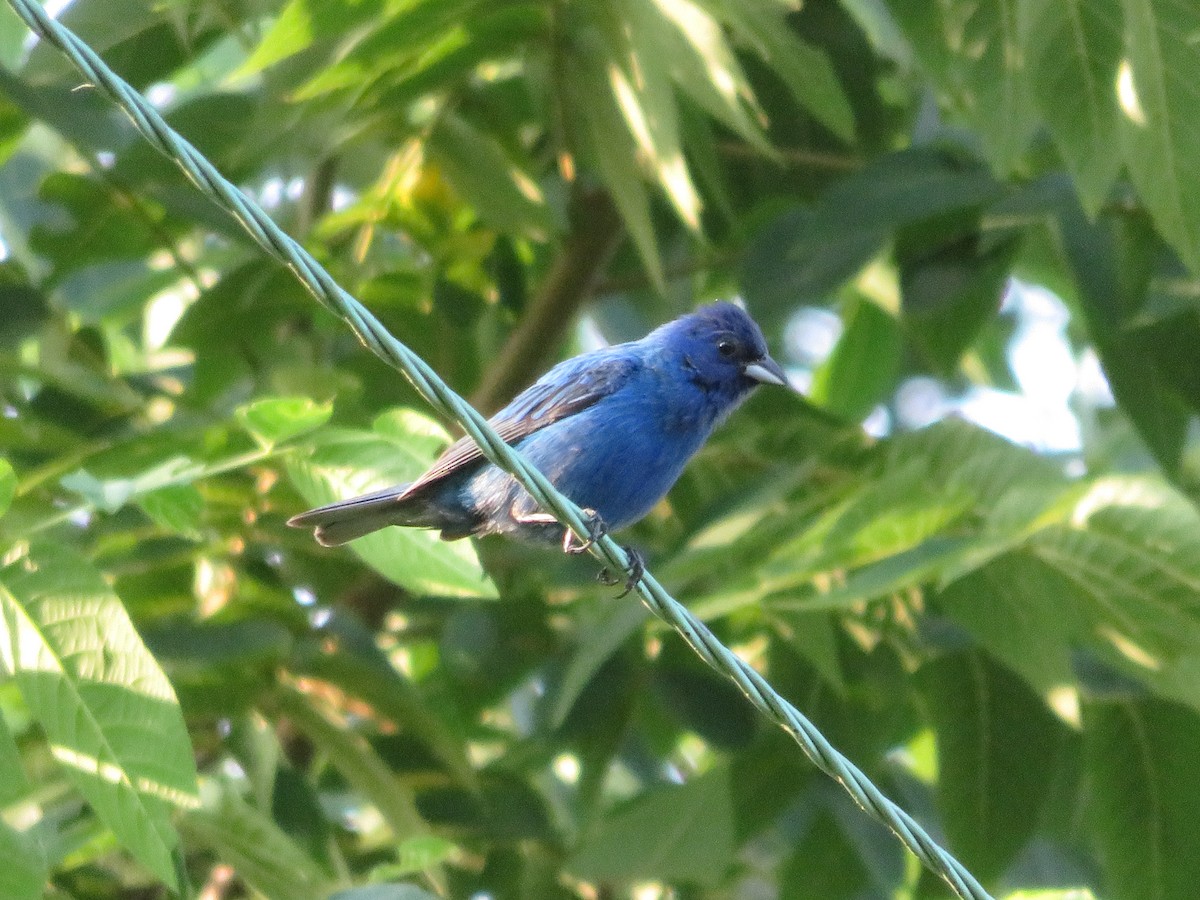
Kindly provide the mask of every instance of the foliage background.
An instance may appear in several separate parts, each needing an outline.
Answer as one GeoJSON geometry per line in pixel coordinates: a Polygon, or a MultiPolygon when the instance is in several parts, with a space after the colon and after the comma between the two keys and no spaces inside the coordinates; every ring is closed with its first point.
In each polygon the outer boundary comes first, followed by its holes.
{"type": "MultiPolygon", "coordinates": [[[[660,578],[999,894],[1088,887],[1103,897],[1190,897],[1199,877],[1200,544],[1196,446],[1200,153],[1200,12],[1181,0],[813,0],[800,9],[774,0],[75,0],[60,16],[459,390],[490,411],[556,359],[599,340],[626,340],[706,299],[742,295],[812,404],[764,390],[714,438],[661,508],[629,534],[660,578]],[[971,418],[1022,437],[1041,454],[982,429],[971,418]]],[[[119,113],[0,8],[0,537],[0,837],[3,897],[323,897],[942,897],[946,891],[670,635],[593,583],[593,564],[497,542],[447,544],[399,530],[330,552],[282,523],[305,505],[415,476],[449,439],[409,390],[134,135],[119,113]]]]}

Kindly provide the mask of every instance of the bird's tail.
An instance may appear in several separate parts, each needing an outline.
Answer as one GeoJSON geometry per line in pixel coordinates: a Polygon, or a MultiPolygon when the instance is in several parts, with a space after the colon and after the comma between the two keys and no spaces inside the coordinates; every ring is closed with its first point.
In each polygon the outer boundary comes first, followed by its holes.
{"type": "Polygon", "coordinates": [[[340,545],[391,525],[403,525],[421,527],[438,527],[438,523],[429,520],[429,514],[425,504],[404,496],[409,485],[399,485],[368,494],[329,504],[297,515],[288,520],[287,524],[292,527],[313,528],[316,540],[324,546],[331,547],[340,545]]]}

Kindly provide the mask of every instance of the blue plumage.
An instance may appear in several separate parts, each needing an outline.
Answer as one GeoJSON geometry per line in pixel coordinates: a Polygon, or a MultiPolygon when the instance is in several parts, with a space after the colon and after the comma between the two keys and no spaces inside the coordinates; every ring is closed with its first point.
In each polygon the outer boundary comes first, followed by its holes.
{"type": "MultiPolygon", "coordinates": [[[[565,496],[594,513],[609,530],[618,530],[642,518],[670,488],[715,427],[760,383],[787,384],[783,371],[769,355],[761,331],[744,311],[730,303],[714,303],[666,324],[639,340],[594,351],[561,362],[489,420],[505,441],[517,447],[565,496]]],[[[488,462],[468,437],[454,445],[416,482],[325,506],[294,517],[289,525],[314,528],[319,543],[335,546],[392,524],[438,529],[447,541],[473,535],[506,534],[529,540],[562,539],[568,548],[571,539],[511,476],[488,462]]]]}

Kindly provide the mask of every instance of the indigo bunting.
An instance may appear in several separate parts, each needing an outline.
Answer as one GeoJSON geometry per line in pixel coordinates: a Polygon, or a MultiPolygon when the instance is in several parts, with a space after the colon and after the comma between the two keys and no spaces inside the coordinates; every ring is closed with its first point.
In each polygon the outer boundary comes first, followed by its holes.
{"type": "MultiPolygon", "coordinates": [[[[589,352],[559,363],[490,420],[492,427],[592,518],[593,537],[637,522],[664,496],[709,435],[760,383],[788,385],[783,369],[770,357],[760,328],[741,308],[719,301],[661,326],[642,339],[589,352]]],[[[314,509],[291,518],[288,525],[314,528],[318,543],[334,547],[390,525],[438,529],[445,541],[473,535],[505,534],[532,541],[561,540],[565,552],[581,552],[591,541],[577,543],[574,534],[555,521],[512,476],[489,462],[468,436],[455,443],[416,481],[314,509]]]]}

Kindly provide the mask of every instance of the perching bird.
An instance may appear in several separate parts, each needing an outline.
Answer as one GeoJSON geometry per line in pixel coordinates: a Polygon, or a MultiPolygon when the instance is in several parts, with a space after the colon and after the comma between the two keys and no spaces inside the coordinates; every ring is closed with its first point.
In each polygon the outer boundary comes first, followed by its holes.
{"type": "MultiPolygon", "coordinates": [[[[760,383],[788,385],[783,369],[770,357],[760,328],[741,308],[719,301],[661,326],[642,339],[582,354],[558,364],[490,420],[492,427],[550,479],[557,489],[592,515],[596,534],[623,528],[642,518],[667,492],[712,431],[760,383]]],[[[416,481],[324,506],[293,517],[288,525],[314,528],[317,542],[333,547],[391,525],[438,529],[445,541],[473,535],[506,534],[533,541],[561,540],[564,551],[579,552],[591,542],[575,543],[573,534],[545,512],[513,477],[489,462],[469,437],[456,442],[416,481]]]]}

